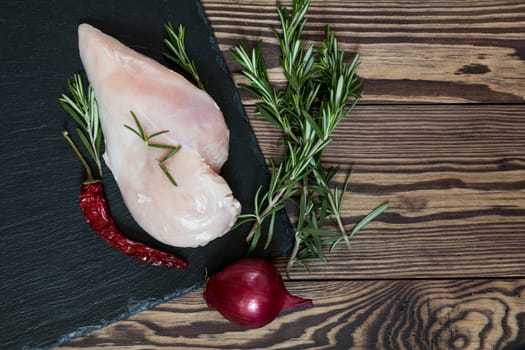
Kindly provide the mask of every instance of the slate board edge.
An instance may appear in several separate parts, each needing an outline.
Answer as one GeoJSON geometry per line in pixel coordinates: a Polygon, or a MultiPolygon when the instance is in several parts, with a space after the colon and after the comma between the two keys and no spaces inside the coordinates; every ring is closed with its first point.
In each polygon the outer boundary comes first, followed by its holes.
{"type": "Polygon", "coordinates": [[[159,299],[152,300],[132,301],[128,304],[128,311],[123,313],[112,319],[108,320],[102,320],[97,324],[82,326],[77,329],[62,336],[54,343],[45,347],[38,347],[33,349],[50,349],[68,342],[76,338],[84,336],[92,332],[114,323],[128,318],[142,311],[148,310],[153,308],[172,299],[196,290],[202,287],[203,283],[198,283],[189,288],[165,295],[165,296],[159,299]]]}

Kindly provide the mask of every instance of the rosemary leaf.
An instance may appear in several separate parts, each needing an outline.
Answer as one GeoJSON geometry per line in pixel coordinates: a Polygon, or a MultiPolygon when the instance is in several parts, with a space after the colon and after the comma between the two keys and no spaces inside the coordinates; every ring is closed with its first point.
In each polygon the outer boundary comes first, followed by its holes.
{"type": "Polygon", "coordinates": [[[94,159],[96,158],[95,150],[93,149],[92,149],[90,141],[89,142],[88,137],[86,137],[83,131],[78,127],[76,129],[77,135],[78,133],[79,138],[91,157],[94,159]]]}
{"type": "Polygon", "coordinates": [[[171,174],[167,166],[163,163],[158,162],[159,166],[166,176],[171,183],[175,186],[177,186],[177,184],[175,180],[171,174]]]}
{"type": "MultiPolygon", "coordinates": [[[[96,153],[97,155],[101,154],[101,147],[103,138],[102,136],[103,134],[100,128],[97,133],[95,137],[95,145],[96,153]]],[[[98,119],[98,116],[97,117],[98,119]]]]}
{"type": "Polygon", "coordinates": [[[264,248],[264,249],[268,249],[273,238],[274,232],[275,222],[276,212],[273,212],[270,216],[269,228],[268,230],[266,242],[264,248]]]}
{"type": "Polygon", "coordinates": [[[80,115],[81,115],[81,112],[75,104],[68,96],[64,95],[63,94],[61,98],[60,98],[59,102],[61,106],[74,120],[77,124],[83,127],[85,127],[85,122],[80,115]]]}
{"type": "Polygon", "coordinates": [[[154,143],[149,142],[146,144],[150,147],[164,149],[173,150],[171,149],[177,148],[177,146],[169,145],[170,144],[154,143]]]}
{"type": "Polygon", "coordinates": [[[181,148],[181,146],[180,145],[173,147],[172,145],[170,151],[158,162],[163,163],[165,162],[175,155],[181,148]]]}
{"type": "MultiPolygon", "coordinates": [[[[136,130],[135,132],[143,141],[147,143],[148,142],[148,138],[143,128],[136,115],[133,111],[130,111],[130,115],[131,114],[137,128],[137,132],[136,130]]],[[[130,127],[125,125],[129,130],[130,128],[130,127]]]]}
{"type": "Polygon", "coordinates": [[[153,138],[169,132],[169,130],[163,130],[156,132],[148,136],[147,139],[148,142],[153,138]]]}
{"type": "Polygon", "coordinates": [[[351,232],[351,236],[355,235],[356,234],[364,227],[370,222],[383,212],[389,207],[388,204],[382,204],[368,214],[356,224],[353,228],[351,232]]]}
{"type": "Polygon", "coordinates": [[[141,135],[139,131],[136,130],[128,125],[124,124],[123,126],[138,136],[141,140],[145,141],[143,135],[141,135]]]}

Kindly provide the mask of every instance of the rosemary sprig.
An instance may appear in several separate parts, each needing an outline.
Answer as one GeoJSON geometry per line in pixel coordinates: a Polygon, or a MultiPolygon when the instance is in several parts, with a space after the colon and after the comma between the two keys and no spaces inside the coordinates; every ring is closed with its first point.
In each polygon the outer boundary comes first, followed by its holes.
{"type": "Polygon", "coordinates": [[[86,92],[82,78],[79,74],[74,74],[73,79],[67,81],[68,87],[72,97],[62,94],[59,100],[61,106],[75,121],[78,125],[76,131],[79,137],[89,154],[96,164],[100,177],[102,177],[102,167],[100,157],[100,153],[102,137],[102,131],[100,125],[98,110],[98,106],[95,98],[93,88],[89,84],[86,92]]]}
{"type": "Polygon", "coordinates": [[[179,25],[177,33],[170,22],[165,24],[165,29],[168,36],[163,42],[171,54],[166,53],[163,55],[188,73],[200,89],[204,89],[204,86],[198,74],[194,60],[189,58],[185,45],[185,28],[183,25],[179,25]]]}
{"type": "Polygon", "coordinates": [[[133,111],[130,111],[132,117],[135,123],[136,129],[128,125],[124,124],[123,126],[139,137],[148,147],[158,148],[168,150],[161,158],[157,160],[159,166],[162,171],[171,183],[175,186],[177,186],[177,183],[172,175],[169,170],[165,162],[175,155],[181,148],[181,145],[177,145],[175,146],[161,143],[151,142],[152,139],[158,136],[165,134],[169,132],[169,130],[161,130],[149,135],[147,135],[136,115],[133,111]]]}
{"type": "Polygon", "coordinates": [[[256,111],[282,132],[283,154],[282,159],[270,161],[272,170],[269,188],[266,193],[257,192],[254,205],[254,212],[241,215],[238,224],[250,223],[254,225],[247,238],[253,251],[262,237],[262,225],[269,219],[269,226],[265,246],[270,244],[273,234],[273,223],[276,213],[288,203],[295,203],[299,214],[296,226],[296,242],[291,255],[288,268],[296,261],[306,264],[307,259],[316,258],[326,261],[325,250],[331,252],[342,239],[349,245],[349,239],[388,207],[381,205],[365,217],[348,234],[341,218],[342,205],[349,180],[348,176],[341,189],[331,185],[338,170],[334,168],[325,169],[321,161],[324,149],[333,141],[332,133],[359,101],[362,81],[356,74],[359,63],[359,54],[348,65],[345,61],[344,52],[339,47],[334,33],[327,25],[324,40],[320,46],[306,45],[302,37],[309,5],[308,0],[294,0],[290,11],[276,3],[281,29],[271,28],[279,43],[281,54],[280,62],[287,82],[286,88],[275,89],[269,80],[262,52],[262,42],[249,52],[243,43],[232,49],[232,56],[243,68],[241,73],[250,84],[240,85],[262,101],[256,104],[256,111]],[[335,230],[324,229],[329,223],[335,230]]]}

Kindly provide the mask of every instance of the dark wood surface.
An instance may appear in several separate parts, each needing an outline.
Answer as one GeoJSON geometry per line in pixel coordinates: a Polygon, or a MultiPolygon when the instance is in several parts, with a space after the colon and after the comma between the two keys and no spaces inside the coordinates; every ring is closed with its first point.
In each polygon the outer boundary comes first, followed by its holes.
{"type": "MultiPolygon", "coordinates": [[[[331,23],[343,47],[350,52],[360,51],[363,62],[358,74],[366,79],[365,95],[360,105],[336,132],[336,140],[326,154],[326,163],[352,168],[351,182],[344,207],[345,224],[350,227],[373,207],[388,200],[392,207],[353,239],[350,251],[341,245],[326,263],[314,263],[310,273],[297,265],[285,283],[296,294],[314,299],[314,308],[285,313],[265,328],[246,331],[227,322],[215,311],[207,309],[199,290],[64,344],[63,349],[108,347],[134,349],[223,348],[227,349],[254,348],[295,349],[315,348],[372,349],[525,349],[525,1],[376,1],[313,1],[306,31],[309,41],[320,41],[324,23],[331,23]]],[[[252,45],[259,39],[264,39],[266,56],[274,81],[282,84],[275,42],[266,26],[277,23],[274,0],[248,1],[203,0],[205,9],[232,72],[239,68],[229,57],[229,49],[243,40],[252,45]]],[[[279,153],[276,143],[278,135],[270,125],[254,115],[254,100],[243,92],[243,101],[264,153],[268,158],[279,153]]],[[[281,258],[274,262],[282,272],[287,259],[281,258]]],[[[344,180],[343,172],[335,181],[344,180]]]]}

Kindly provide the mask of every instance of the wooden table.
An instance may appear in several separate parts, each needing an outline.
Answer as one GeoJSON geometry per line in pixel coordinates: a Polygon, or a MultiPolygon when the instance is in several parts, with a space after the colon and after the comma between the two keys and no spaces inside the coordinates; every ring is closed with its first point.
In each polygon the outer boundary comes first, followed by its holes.
{"type": "MultiPolygon", "coordinates": [[[[379,1],[313,1],[306,30],[308,40],[319,42],[325,23],[331,23],[343,47],[350,52],[360,51],[363,63],[358,73],[365,79],[364,97],[359,106],[337,131],[337,140],[326,153],[327,162],[345,167],[352,165],[353,173],[344,208],[345,224],[351,227],[360,217],[379,204],[388,201],[392,207],[353,239],[350,251],[341,245],[326,263],[314,263],[311,272],[295,266],[286,284],[292,292],[315,300],[315,307],[282,314],[276,321],[261,329],[246,331],[225,321],[217,312],[207,309],[199,290],[81,337],[61,347],[67,349],[104,346],[117,349],[244,348],[303,349],[310,348],[365,349],[525,349],[525,1],[486,0],[467,2],[459,0],[423,1],[379,1]]],[[[240,70],[229,56],[229,49],[243,40],[252,45],[259,37],[263,39],[272,78],[281,83],[276,43],[265,25],[277,23],[274,0],[260,0],[256,2],[225,0],[203,0],[205,9],[232,72],[240,70]]],[[[280,154],[275,142],[279,136],[270,125],[254,115],[254,100],[243,92],[243,101],[266,157],[280,154]]],[[[275,262],[283,272],[286,259],[282,258],[275,262]]]]}

